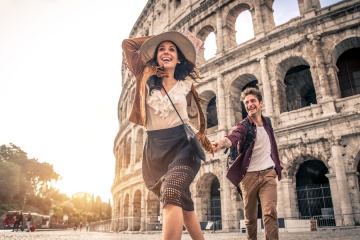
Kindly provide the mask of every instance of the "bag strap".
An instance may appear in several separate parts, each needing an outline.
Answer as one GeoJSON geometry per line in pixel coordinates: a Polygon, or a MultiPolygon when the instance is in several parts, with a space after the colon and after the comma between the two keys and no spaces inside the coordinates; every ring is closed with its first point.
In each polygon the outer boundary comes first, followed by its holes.
{"type": "Polygon", "coordinates": [[[200,134],[204,134],[205,132],[205,118],[204,114],[200,105],[199,99],[200,99],[197,92],[196,91],[194,86],[192,83],[191,90],[193,95],[198,109],[200,120],[200,125],[199,132],[200,134]]]}
{"type": "MultiPolygon", "coordinates": [[[[199,114],[200,120],[200,127],[199,132],[200,134],[204,134],[205,132],[205,118],[204,114],[200,105],[198,94],[195,89],[194,85],[192,83],[191,87],[191,91],[194,96],[195,102],[197,106],[199,114]]],[[[185,124],[183,120],[177,110],[168,93],[164,87],[162,83],[161,84],[161,85],[169,99],[173,106],[177,114],[181,120],[183,124],[185,124]]]]}
{"type": "Polygon", "coordinates": [[[169,99],[172,105],[176,112],[183,124],[185,124],[179,113],[176,108],[170,97],[168,93],[164,87],[161,81],[161,85],[169,99]]]}

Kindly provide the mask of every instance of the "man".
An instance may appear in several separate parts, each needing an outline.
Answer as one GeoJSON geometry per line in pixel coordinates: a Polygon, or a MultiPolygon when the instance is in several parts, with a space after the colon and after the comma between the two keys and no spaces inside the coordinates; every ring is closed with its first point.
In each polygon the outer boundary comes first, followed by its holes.
{"type": "Polygon", "coordinates": [[[30,210],[26,218],[27,232],[31,232],[30,228],[31,224],[32,216],[31,217],[31,213],[30,210]]]}
{"type": "Polygon", "coordinates": [[[15,219],[12,232],[14,232],[15,230],[16,227],[16,232],[18,231],[20,225],[22,225],[23,220],[23,216],[22,211],[19,211],[19,216],[15,219]]]}
{"type": "Polygon", "coordinates": [[[276,174],[281,180],[281,169],[276,142],[270,125],[262,114],[262,109],[263,105],[262,96],[259,90],[255,88],[247,88],[242,92],[241,99],[245,106],[248,116],[245,120],[249,122],[250,126],[249,131],[253,130],[254,141],[250,143],[243,153],[240,152],[241,147],[245,142],[248,131],[247,125],[241,123],[237,125],[230,135],[224,137],[214,143],[211,152],[214,153],[220,149],[238,146],[239,155],[229,169],[226,177],[236,186],[240,183],[243,196],[244,206],[245,223],[247,231],[247,239],[252,240],[257,240],[257,214],[258,200],[260,199],[265,230],[265,240],[275,240],[279,239],[278,232],[278,223],[276,207],[277,205],[277,189],[276,174]]]}

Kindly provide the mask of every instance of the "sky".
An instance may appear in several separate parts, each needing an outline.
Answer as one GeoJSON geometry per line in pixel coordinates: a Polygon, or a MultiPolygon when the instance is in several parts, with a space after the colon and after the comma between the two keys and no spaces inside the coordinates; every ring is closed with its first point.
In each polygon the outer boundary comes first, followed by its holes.
{"type": "MultiPolygon", "coordinates": [[[[121,91],[121,64],[122,60],[121,43],[123,39],[128,37],[133,26],[148,0],[132,0],[130,5],[128,1],[114,0],[0,0],[0,145],[13,143],[28,153],[28,157],[52,164],[56,172],[63,177],[56,186],[61,192],[70,196],[77,192],[86,192],[100,196],[104,202],[112,199],[111,191],[115,170],[115,158],[113,152],[114,139],[119,129],[117,114],[117,106],[121,91]]],[[[274,4],[274,17],[277,26],[299,15],[296,0],[276,0],[274,4]]],[[[338,1],[334,0],[321,0],[323,7],[338,1]]],[[[205,44],[206,51],[212,51],[210,46],[205,44]]]]}

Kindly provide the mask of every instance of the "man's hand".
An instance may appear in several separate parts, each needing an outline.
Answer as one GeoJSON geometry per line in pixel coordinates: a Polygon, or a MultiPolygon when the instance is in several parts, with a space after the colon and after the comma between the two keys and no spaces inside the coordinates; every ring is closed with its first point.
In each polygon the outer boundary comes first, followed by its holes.
{"type": "Polygon", "coordinates": [[[213,154],[214,157],[214,153],[218,152],[220,149],[227,148],[231,147],[232,145],[231,141],[226,137],[223,137],[223,138],[217,141],[212,144],[213,146],[211,150],[209,150],[211,151],[209,152],[213,154]]]}

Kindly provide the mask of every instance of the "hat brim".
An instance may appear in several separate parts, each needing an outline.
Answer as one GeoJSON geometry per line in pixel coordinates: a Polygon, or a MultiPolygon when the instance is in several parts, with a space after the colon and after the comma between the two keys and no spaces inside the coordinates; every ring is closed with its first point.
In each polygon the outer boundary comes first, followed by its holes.
{"type": "Polygon", "coordinates": [[[150,38],[143,43],[140,48],[139,53],[140,57],[145,63],[154,58],[155,52],[159,44],[165,41],[170,41],[174,43],[180,50],[184,55],[186,59],[194,64],[196,63],[196,53],[195,48],[191,41],[185,36],[181,33],[176,31],[172,31],[168,32],[165,32],[150,38]]]}

